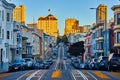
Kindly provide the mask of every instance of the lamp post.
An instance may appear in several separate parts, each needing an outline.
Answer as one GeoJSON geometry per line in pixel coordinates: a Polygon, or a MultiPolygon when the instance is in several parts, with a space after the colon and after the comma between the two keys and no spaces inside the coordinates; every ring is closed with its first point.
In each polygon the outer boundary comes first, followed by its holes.
{"type": "MultiPolygon", "coordinates": [[[[107,56],[108,53],[107,48],[108,47],[107,44],[107,36],[108,38],[107,33],[107,27],[106,29],[107,25],[107,12],[102,10],[98,8],[90,8],[91,10],[96,9],[94,10],[98,10],[103,13],[104,13],[105,17],[104,24],[104,44],[106,52],[105,50],[104,53],[105,51],[104,56],[107,56]],[[105,53],[106,53],[106,54],[105,55],[105,53]]],[[[105,7],[105,6],[104,5],[104,7],[105,7]]]]}

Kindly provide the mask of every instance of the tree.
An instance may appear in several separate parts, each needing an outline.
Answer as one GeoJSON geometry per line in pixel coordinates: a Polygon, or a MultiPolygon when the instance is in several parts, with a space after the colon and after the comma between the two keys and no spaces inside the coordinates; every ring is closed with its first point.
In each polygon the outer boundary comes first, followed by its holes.
{"type": "Polygon", "coordinates": [[[66,35],[63,35],[62,38],[62,42],[64,42],[64,44],[68,44],[68,39],[66,35]]]}
{"type": "MultiPolygon", "coordinates": [[[[84,49],[84,41],[80,41],[80,42],[75,43],[69,47],[70,47],[68,51],[70,53],[70,55],[78,57],[77,56],[82,56],[82,58],[83,58],[83,56],[85,51],[85,49],[84,49]]],[[[82,59],[83,60],[83,59],[82,59]]]]}
{"type": "Polygon", "coordinates": [[[57,44],[61,42],[61,39],[58,35],[57,40],[57,44]]]}

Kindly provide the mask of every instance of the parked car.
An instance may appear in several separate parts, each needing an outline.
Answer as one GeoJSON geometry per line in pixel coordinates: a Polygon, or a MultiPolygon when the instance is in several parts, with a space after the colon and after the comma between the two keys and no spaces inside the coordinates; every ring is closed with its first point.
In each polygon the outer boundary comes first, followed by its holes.
{"type": "Polygon", "coordinates": [[[50,64],[51,66],[53,64],[52,60],[47,60],[46,62],[50,64]]]}
{"type": "Polygon", "coordinates": [[[50,65],[50,63],[45,61],[44,63],[43,61],[44,67],[44,69],[49,69],[50,65]]]}
{"type": "Polygon", "coordinates": [[[98,59],[93,58],[89,64],[87,65],[89,65],[89,69],[97,69],[95,67],[97,60],[98,59]]]}
{"type": "Polygon", "coordinates": [[[18,60],[14,60],[11,64],[10,62],[9,69],[9,71],[18,70],[24,70],[26,66],[25,61],[24,59],[16,59],[18,60]]]}
{"type": "Polygon", "coordinates": [[[64,60],[67,60],[67,57],[63,57],[64,60]]]}
{"type": "Polygon", "coordinates": [[[85,69],[85,63],[80,63],[80,67],[81,69],[85,69]]]}
{"type": "Polygon", "coordinates": [[[117,54],[113,53],[109,55],[108,58],[108,68],[106,69],[111,70],[120,70],[120,54],[117,54]]]}
{"type": "Polygon", "coordinates": [[[106,70],[107,68],[108,57],[100,56],[97,61],[96,66],[95,64],[96,69],[102,69],[106,70]]]}
{"type": "Polygon", "coordinates": [[[81,67],[80,68],[80,63],[79,62],[75,62],[73,65],[75,68],[80,69],[81,67]]]}
{"type": "Polygon", "coordinates": [[[26,65],[27,70],[28,69],[33,68],[33,59],[31,58],[24,58],[26,65]]]}

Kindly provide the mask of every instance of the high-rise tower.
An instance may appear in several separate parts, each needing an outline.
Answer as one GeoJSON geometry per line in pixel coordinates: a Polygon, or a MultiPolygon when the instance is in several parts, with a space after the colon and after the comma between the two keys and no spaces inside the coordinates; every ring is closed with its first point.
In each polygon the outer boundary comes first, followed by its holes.
{"type": "Polygon", "coordinates": [[[51,14],[47,15],[49,16],[43,17],[39,17],[37,24],[37,28],[40,29],[44,30],[42,31],[45,32],[47,34],[51,35],[52,36],[57,37],[58,35],[58,19],[54,16],[51,14]]]}
{"type": "Polygon", "coordinates": [[[20,25],[25,25],[26,15],[26,10],[24,5],[21,5],[19,6],[14,9],[13,18],[14,20],[20,23],[22,24],[20,25]]]}

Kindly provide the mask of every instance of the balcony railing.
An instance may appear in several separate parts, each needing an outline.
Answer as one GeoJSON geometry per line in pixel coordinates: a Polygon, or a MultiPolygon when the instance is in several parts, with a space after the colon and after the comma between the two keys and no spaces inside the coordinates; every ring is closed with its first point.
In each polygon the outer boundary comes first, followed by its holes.
{"type": "Polygon", "coordinates": [[[115,25],[114,28],[114,30],[119,29],[120,29],[120,25],[115,25]]]}
{"type": "Polygon", "coordinates": [[[115,42],[114,47],[120,47],[120,43],[116,43],[115,42]]]}

